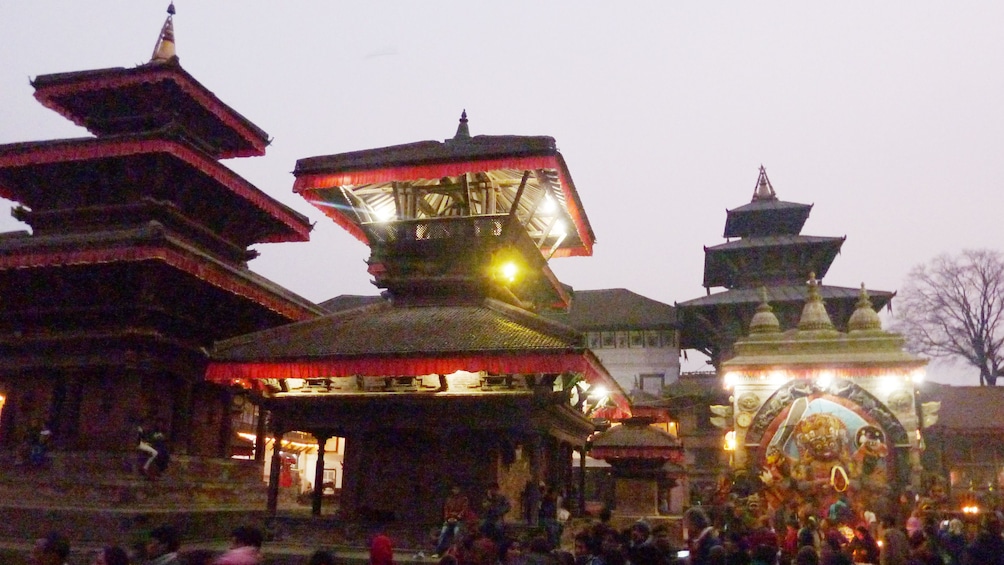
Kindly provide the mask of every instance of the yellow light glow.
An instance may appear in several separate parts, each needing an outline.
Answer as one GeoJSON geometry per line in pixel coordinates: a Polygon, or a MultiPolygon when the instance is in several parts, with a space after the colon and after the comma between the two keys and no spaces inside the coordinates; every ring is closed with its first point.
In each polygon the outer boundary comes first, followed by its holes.
{"type": "Polygon", "coordinates": [[[593,387],[589,390],[589,396],[595,398],[603,397],[608,396],[609,392],[602,384],[597,386],[593,387]]]}
{"type": "Polygon", "coordinates": [[[730,389],[734,387],[738,380],[739,375],[733,372],[729,372],[724,375],[724,385],[726,389],[730,389]]]}
{"type": "Polygon", "coordinates": [[[786,372],[779,370],[775,370],[770,372],[768,377],[769,381],[772,386],[779,386],[783,384],[789,380],[786,372]]]}
{"type": "Polygon", "coordinates": [[[918,384],[922,383],[926,377],[924,369],[917,369],[912,371],[910,377],[913,383],[918,384]]]}
{"type": "Polygon", "coordinates": [[[736,447],[736,439],[735,430],[726,432],[724,440],[724,445],[723,447],[725,451],[735,451],[736,447]]]}
{"type": "Polygon", "coordinates": [[[396,215],[396,209],[392,206],[387,206],[375,209],[374,214],[379,222],[385,222],[393,219],[396,215]]]}
{"type": "Polygon", "coordinates": [[[542,212],[546,214],[550,214],[554,213],[557,208],[557,205],[553,198],[549,196],[545,196],[544,201],[541,207],[542,212]]]}
{"type": "Polygon", "coordinates": [[[834,376],[832,372],[828,371],[822,371],[816,379],[816,383],[819,388],[823,390],[828,390],[833,382],[834,376]]]}
{"type": "Polygon", "coordinates": [[[880,384],[880,389],[886,396],[898,390],[902,390],[902,381],[898,377],[887,375],[881,377],[880,384]]]}
{"type": "Polygon", "coordinates": [[[968,505],[962,507],[962,512],[965,514],[977,514],[980,510],[978,506],[974,505],[968,505]]]}
{"type": "Polygon", "coordinates": [[[567,236],[567,230],[564,222],[560,220],[556,220],[551,229],[551,233],[559,237],[563,237],[567,236]]]}
{"type": "Polygon", "coordinates": [[[501,271],[502,275],[507,281],[512,282],[514,281],[518,272],[518,268],[514,262],[505,262],[501,267],[501,271]]]}

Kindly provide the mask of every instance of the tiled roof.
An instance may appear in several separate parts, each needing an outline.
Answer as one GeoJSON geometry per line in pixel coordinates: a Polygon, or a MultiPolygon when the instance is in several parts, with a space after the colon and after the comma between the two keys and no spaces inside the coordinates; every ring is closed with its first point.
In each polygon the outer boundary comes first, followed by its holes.
{"type": "Polygon", "coordinates": [[[947,430],[977,432],[982,431],[1000,433],[1004,430],[1004,387],[998,386],[952,386],[935,383],[925,383],[922,388],[921,402],[941,401],[938,419],[933,427],[947,430]]]}
{"type": "Polygon", "coordinates": [[[795,235],[774,235],[772,236],[762,236],[750,238],[745,238],[709,247],[705,247],[705,251],[725,251],[742,250],[754,248],[798,246],[803,246],[807,244],[825,244],[841,246],[845,239],[844,237],[809,236],[795,235]]]}
{"type": "Polygon", "coordinates": [[[674,307],[624,289],[574,290],[571,306],[568,312],[542,312],[543,316],[583,331],[626,329],[667,329],[674,328],[677,320],[674,307]]]}
{"type": "Polygon", "coordinates": [[[373,295],[340,295],[320,303],[319,306],[329,312],[334,313],[352,309],[363,306],[380,303],[386,301],[385,297],[373,295]]]}
{"type": "Polygon", "coordinates": [[[332,155],[305,158],[297,160],[295,174],[305,174],[318,171],[329,173],[340,171],[436,162],[530,155],[549,155],[558,154],[554,138],[547,136],[526,136],[504,135],[499,136],[479,135],[471,138],[452,139],[441,142],[431,140],[332,155]]]}
{"type": "Polygon", "coordinates": [[[475,303],[443,303],[396,305],[390,302],[377,303],[302,322],[219,342],[214,349],[213,358],[219,361],[243,361],[273,359],[300,359],[345,356],[365,356],[434,355],[498,352],[550,352],[583,349],[581,334],[569,328],[492,299],[475,303]]]}
{"type": "MultiPolygon", "coordinates": [[[[740,288],[717,293],[675,304],[679,308],[691,308],[732,304],[759,304],[761,300],[759,288],[740,288]]],[[[767,288],[768,299],[771,304],[786,302],[805,302],[808,297],[808,286],[804,284],[798,285],[772,286],[767,288]]],[[[834,299],[843,299],[856,301],[860,292],[860,288],[855,288],[820,285],[818,289],[824,301],[834,299]]],[[[878,310],[885,306],[896,293],[893,292],[874,290],[868,289],[874,308],[878,310]]]]}

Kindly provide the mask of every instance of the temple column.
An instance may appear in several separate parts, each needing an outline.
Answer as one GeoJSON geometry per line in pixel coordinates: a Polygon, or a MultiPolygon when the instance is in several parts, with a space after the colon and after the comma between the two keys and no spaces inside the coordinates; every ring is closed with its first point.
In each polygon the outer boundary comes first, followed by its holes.
{"type": "Polygon", "coordinates": [[[363,443],[364,438],[362,434],[356,434],[345,437],[345,445],[343,465],[342,491],[341,496],[341,509],[350,517],[356,516],[359,504],[359,487],[362,482],[359,477],[362,469],[363,443]]]}
{"type": "Polygon", "coordinates": [[[282,438],[285,432],[281,426],[282,423],[273,411],[272,416],[273,434],[275,438],[273,445],[273,452],[271,460],[270,469],[269,480],[267,492],[267,511],[270,516],[275,516],[277,512],[278,499],[279,493],[279,483],[282,463],[281,456],[281,446],[282,438]]]}
{"type": "Polygon", "coordinates": [[[260,403],[256,408],[257,412],[255,448],[254,455],[254,461],[260,465],[264,463],[266,449],[267,433],[266,422],[267,424],[267,412],[260,403]]]}
{"type": "Polygon", "coordinates": [[[332,435],[328,432],[313,433],[317,439],[318,448],[315,468],[312,498],[312,516],[321,516],[325,459],[325,454],[326,442],[332,435]]]}
{"type": "Polygon", "coordinates": [[[539,434],[532,434],[529,439],[527,447],[529,451],[529,463],[532,486],[529,490],[527,501],[528,506],[527,513],[527,521],[529,525],[537,525],[541,496],[539,485],[543,479],[543,473],[542,464],[545,456],[544,449],[544,442],[539,434]]]}
{"type": "Polygon", "coordinates": [[[170,436],[172,446],[179,455],[186,455],[191,452],[192,406],[193,384],[185,380],[178,380],[175,385],[170,436]]]}
{"type": "Polygon", "coordinates": [[[579,449],[580,458],[578,484],[578,497],[577,504],[579,516],[584,516],[586,512],[585,496],[586,480],[586,467],[587,447],[584,443],[579,449]]]}

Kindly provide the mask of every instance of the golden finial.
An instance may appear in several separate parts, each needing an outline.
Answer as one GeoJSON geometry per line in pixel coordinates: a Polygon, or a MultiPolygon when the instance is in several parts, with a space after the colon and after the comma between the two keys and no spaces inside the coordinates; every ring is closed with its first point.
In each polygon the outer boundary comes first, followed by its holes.
{"type": "Polygon", "coordinates": [[[768,302],[768,296],[766,287],[760,287],[761,302],[750,323],[750,334],[776,333],[780,331],[780,324],[777,318],[768,302]]]}
{"type": "Polygon", "coordinates": [[[848,331],[858,331],[881,330],[881,319],[874,309],[864,283],[862,283],[858,301],[855,309],[848,321],[848,331]]]}
{"type": "Polygon", "coordinates": [[[808,285],[808,297],[801,316],[798,326],[799,330],[807,331],[818,330],[833,330],[834,327],[825,308],[819,289],[819,283],[813,271],[809,276],[808,285]]]}
{"type": "Polygon", "coordinates": [[[169,62],[177,59],[174,36],[173,25],[173,16],[176,12],[172,0],[167,9],[168,15],[163,25],[151,58],[151,63],[158,62],[169,62]]]}

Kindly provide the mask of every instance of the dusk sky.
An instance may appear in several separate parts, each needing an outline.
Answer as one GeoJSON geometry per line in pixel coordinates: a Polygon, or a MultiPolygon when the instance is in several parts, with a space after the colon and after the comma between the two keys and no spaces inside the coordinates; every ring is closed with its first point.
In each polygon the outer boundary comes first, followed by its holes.
{"type": "MultiPolygon", "coordinates": [[[[762,163],[780,199],[814,205],[803,234],[848,237],[824,283],[897,291],[911,268],[941,253],[971,248],[1001,248],[1004,227],[1004,2],[879,2],[473,2],[207,1],[177,0],[174,24],[180,64],[215,94],[275,138],[265,157],[229,160],[225,163],[265,192],[317,222],[309,243],[262,244],[252,269],[316,302],[341,294],[376,294],[364,265],[369,250],[293,193],[292,169],[299,158],[454,136],[460,112],[467,109],[472,134],[548,135],[557,139],[597,238],[593,257],[552,260],[558,278],[577,289],[624,288],[669,304],[702,296],[703,247],[722,243],[726,209],[748,204],[762,163]]],[[[165,0],[0,1],[0,143],[87,136],[87,132],[35,102],[29,80],[40,74],[137,65],[148,61],[165,17],[165,0]]],[[[12,203],[0,200],[0,231],[26,228],[7,214],[12,203]]],[[[934,368],[932,378],[945,381],[960,373],[934,368]]],[[[975,372],[969,370],[959,384],[976,384],[975,372]]]]}

